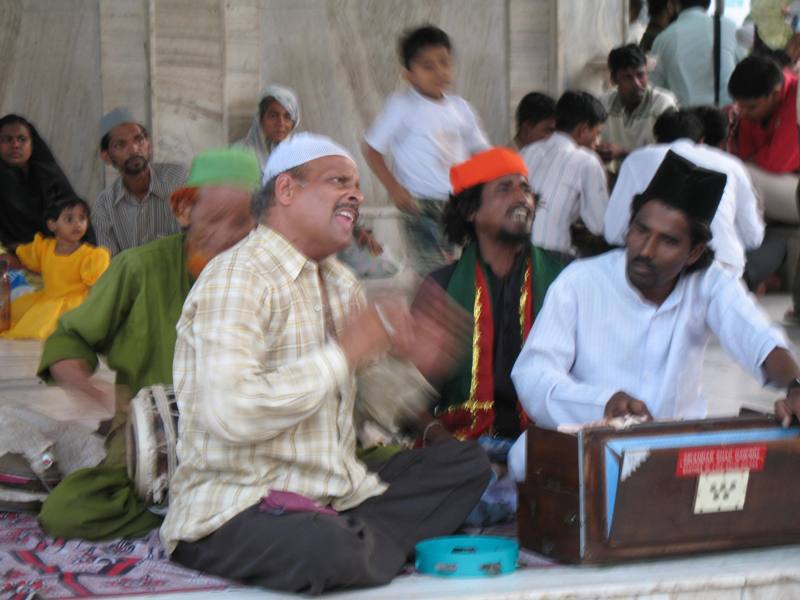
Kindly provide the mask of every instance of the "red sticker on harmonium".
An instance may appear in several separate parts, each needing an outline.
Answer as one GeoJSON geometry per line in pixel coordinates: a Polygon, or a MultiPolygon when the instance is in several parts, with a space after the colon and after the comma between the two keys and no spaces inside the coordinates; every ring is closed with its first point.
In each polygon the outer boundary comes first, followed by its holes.
{"type": "Polygon", "coordinates": [[[737,471],[762,471],[767,451],[765,444],[752,444],[750,445],[734,445],[688,448],[679,450],[676,468],[676,477],[690,477],[707,473],[737,471]]]}

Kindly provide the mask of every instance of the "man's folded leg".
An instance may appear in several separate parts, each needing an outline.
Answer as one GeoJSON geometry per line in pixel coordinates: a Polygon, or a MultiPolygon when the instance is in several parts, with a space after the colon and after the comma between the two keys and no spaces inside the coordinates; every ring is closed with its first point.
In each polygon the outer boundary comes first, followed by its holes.
{"type": "Polygon", "coordinates": [[[489,482],[491,467],[485,451],[475,442],[462,442],[450,440],[443,443],[419,449],[400,452],[386,462],[377,472],[381,479],[390,484],[387,491],[366,501],[346,514],[355,515],[399,544],[409,555],[418,541],[426,538],[452,534],[457,530],[480,499],[489,482]]]}
{"type": "Polygon", "coordinates": [[[275,514],[259,511],[257,505],[245,510],[212,534],[195,542],[180,542],[170,558],[188,567],[248,584],[279,590],[316,594],[335,589],[365,587],[385,584],[398,574],[419,540],[453,533],[461,524],[480,498],[489,480],[490,466],[484,450],[474,442],[449,441],[435,446],[397,453],[380,469],[379,476],[390,485],[387,491],[364,502],[356,508],[333,516],[310,512],[275,514]]]}
{"type": "Polygon", "coordinates": [[[191,568],[247,584],[278,590],[316,594],[335,589],[373,586],[387,583],[402,569],[406,558],[404,550],[360,519],[347,513],[333,516],[310,512],[285,513],[278,515],[262,512],[254,505],[242,512],[209,536],[195,542],[180,542],[171,557],[174,561],[191,568]]]}

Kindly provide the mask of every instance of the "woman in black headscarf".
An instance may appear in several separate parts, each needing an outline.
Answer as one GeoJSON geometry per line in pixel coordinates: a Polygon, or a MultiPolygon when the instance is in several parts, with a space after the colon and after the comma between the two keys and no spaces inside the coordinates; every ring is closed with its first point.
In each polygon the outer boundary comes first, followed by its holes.
{"type": "MultiPolygon", "coordinates": [[[[36,232],[47,234],[45,215],[48,208],[61,198],[75,196],[73,189],[47,145],[30,122],[15,114],[8,114],[0,119],[0,243],[11,253],[18,244],[31,242],[36,232]]],[[[90,230],[87,234],[90,242],[94,244],[94,233],[90,230]]]]}

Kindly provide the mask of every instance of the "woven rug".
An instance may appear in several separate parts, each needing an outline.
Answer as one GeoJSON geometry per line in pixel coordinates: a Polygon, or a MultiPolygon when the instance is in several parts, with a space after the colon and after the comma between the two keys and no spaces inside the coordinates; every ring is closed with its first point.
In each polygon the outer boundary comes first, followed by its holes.
{"type": "Polygon", "coordinates": [[[224,589],[233,586],[230,582],[199,573],[169,562],[155,530],[143,538],[96,542],[54,539],[45,535],[32,515],[17,513],[0,512],[0,598],[18,600],[41,598],[51,599],[68,598],[105,597],[224,589]]]}

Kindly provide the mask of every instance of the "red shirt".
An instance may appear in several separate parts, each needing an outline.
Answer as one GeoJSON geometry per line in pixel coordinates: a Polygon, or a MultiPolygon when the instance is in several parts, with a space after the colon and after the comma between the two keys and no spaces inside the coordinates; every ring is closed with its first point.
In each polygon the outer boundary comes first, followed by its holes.
{"type": "Polygon", "coordinates": [[[778,107],[764,126],[758,122],[743,118],[739,124],[736,154],[744,161],[748,161],[769,172],[776,173],[787,173],[800,170],[800,142],[798,138],[797,107],[796,109],[798,78],[792,72],[784,70],[784,82],[778,107]]]}

